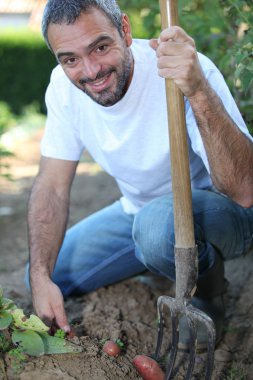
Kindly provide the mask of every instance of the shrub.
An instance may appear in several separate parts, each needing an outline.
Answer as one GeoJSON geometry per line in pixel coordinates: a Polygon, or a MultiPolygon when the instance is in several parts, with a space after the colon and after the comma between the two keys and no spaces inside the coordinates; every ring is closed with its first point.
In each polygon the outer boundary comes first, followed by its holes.
{"type": "Polygon", "coordinates": [[[7,172],[8,167],[2,160],[6,157],[12,155],[12,153],[4,147],[1,143],[1,137],[6,130],[10,128],[14,123],[14,121],[12,113],[9,106],[5,103],[4,102],[0,102],[0,177],[9,177],[8,170],[7,172]]]}
{"type": "Polygon", "coordinates": [[[0,33],[0,71],[2,74],[0,77],[0,100],[7,102],[10,106],[12,111],[16,113],[20,113],[23,107],[32,103],[36,103],[41,111],[45,112],[44,98],[46,87],[47,87],[52,69],[56,64],[55,58],[46,46],[40,34],[27,30],[19,30],[18,33],[14,30],[6,30],[0,33]]]}
{"type": "MultiPolygon", "coordinates": [[[[197,49],[212,59],[222,72],[224,76],[250,130],[253,134],[253,42],[253,4],[252,0],[212,0],[211,7],[209,1],[203,0],[179,0],[179,8],[180,24],[195,40],[197,49]]],[[[119,0],[119,3],[124,10],[129,13],[132,24],[134,36],[150,38],[159,35],[160,29],[159,2],[155,1],[137,0],[119,0]]]]}

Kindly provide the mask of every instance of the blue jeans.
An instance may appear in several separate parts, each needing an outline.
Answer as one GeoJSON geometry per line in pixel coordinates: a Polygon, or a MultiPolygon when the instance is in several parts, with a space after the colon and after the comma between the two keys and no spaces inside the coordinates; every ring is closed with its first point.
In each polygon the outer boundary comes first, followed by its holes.
{"type": "MultiPolygon", "coordinates": [[[[119,201],[86,218],[68,230],[58,257],[53,275],[53,280],[61,289],[64,296],[89,292],[103,286],[111,284],[135,275],[148,269],[153,272],[173,280],[175,280],[174,250],[173,205],[172,196],[163,196],[152,201],[141,209],[136,216],[125,214],[119,201]]],[[[224,196],[206,190],[193,190],[193,208],[195,235],[199,256],[199,273],[200,277],[213,264],[215,252],[219,252],[225,261],[245,254],[253,245],[253,208],[243,208],[224,196]]],[[[28,274],[25,280],[28,284],[28,274]]]]}

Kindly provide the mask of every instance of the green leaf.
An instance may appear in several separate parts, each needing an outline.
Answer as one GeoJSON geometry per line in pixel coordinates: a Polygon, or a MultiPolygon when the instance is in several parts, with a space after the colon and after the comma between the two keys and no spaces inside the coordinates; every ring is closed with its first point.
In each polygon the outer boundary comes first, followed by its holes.
{"type": "Polygon", "coordinates": [[[55,332],[54,337],[55,337],[63,339],[66,337],[66,332],[64,330],[60,329],[59,329],[55,332]]]}
{"type": "Polygon", "coordinates": [[[29,319],[26,317],[22,309],[15,309],[12,313],[12,314],[14,321],[15,326],[24,329],[32,330],[38,332],[44,332],[49,330],[49,327],[44,324],[38,317],[32,314],[29,319]]]}
{"type": "Polygon", "coordinates": [[[0,330],[4,330],[8,328],[11,323],[13,319],[11,315],[8,313],[4,311],[3,310],[0,314],[0,330]]]}
{"type": "Polygon", "coordinates": [[[12,300],[11,300],[7,298],[2,298],[2,305],[3,309],[8,310],[13,310],[17,308],[17,307],[12,300]]]}
{"type": "Polygon", "coordinates": [[[249,91],[247,90],[251,87],[253,78],[252,77],[252,72],[248,71],[250,70],[245,69],[242,76],[240,78],[242,85],[242,87],[244,91],[249,91]]]}
{"type": "Polygon", "coordinates": [[[43,341],[45,354],[53,354],[74,353],[78,353],[82,352],[82,347],[78,346],[75,344],[61,338],[55,337],[56,336],[51,336],[46,333],[39,333],[40,336],[42,340],[43,341]]]}
{"type": "Polygon", "coordinates": [[[39,334],[34,331],[24,331],[14,330],[12,336],[12,342],[16,345],[21,348],[23,352],[31,356],[39,356],[44,355],[45,351],[44,350],[44,346],[43,341],[39,334]]]}

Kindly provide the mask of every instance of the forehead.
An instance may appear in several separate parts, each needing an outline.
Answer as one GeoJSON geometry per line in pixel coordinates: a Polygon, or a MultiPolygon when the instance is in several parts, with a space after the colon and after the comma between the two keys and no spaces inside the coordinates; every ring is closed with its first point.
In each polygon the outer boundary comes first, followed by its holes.
{"type": "Polygon", "coordinates": [[[52,48],[55,53],[60,49],[78,48],[85,47],[91,44],[98,36],[103,35],[107,35],[112,38],[119,38],[119,34],[118,31],[109,18],[101,11],[95,8],[91,8],[91,9],[83,13],[76,19],[74,23],[70,24],[63,23],[61,24],[50,24],[48,28],[48,39],[50,44],[52,48]]]}

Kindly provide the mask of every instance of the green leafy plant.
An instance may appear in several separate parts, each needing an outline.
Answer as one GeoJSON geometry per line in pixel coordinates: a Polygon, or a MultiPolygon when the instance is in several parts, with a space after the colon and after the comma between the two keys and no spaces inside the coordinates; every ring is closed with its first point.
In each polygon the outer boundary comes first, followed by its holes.
{"type": "Polygon", "coordinates": [[[58,330],[58,334],[51,336],[49,333],[49,329],[37,316],[32,314],[29,318],[24,314],[23,310],[17,307],[11,299],[4,298],[2,288],[0,288],[0,351],[3,359],[6,354],[11,358],[16,369],[20,367],[20,363],[26,359],[26,355],[39,356],[49,354],[78,353],[82,351],[81,347],[65,339],[65,335],[58,330]]]}
{"type": "Polygon", "coordinates": [[[125,346],[124,342],[120,339],[116,339],[115,343],[119,346],[121,350],[125,348],[125,346]]]}
{"type": "Polygon", "coordinates": [[[251,133],[253,134],[253,42],[253,5],[252,1],[246,0],[219,0],[224,7],[225,16],[230,22],[236,32],[233,45],[230,46],[226,54],[227,58],[229,59],[227,67],[231,69],[234,68],[233,85],[233,90],[236,101],[239,105],[245,119],[248,124],[251,133]]]}
{"type": "Polygon", "coordinates": [[[0,34],[0,99],[8,103],[15,114],[21,114],[23,107],[35,102],[38,106],[41,112],[46,112],[45,107],[44,96],[50,78],[51,72],[57,63],[54,56],[47,47],[42,37],[40,32],[36,32],[28,29],[18,28],[6,29],[1,27],[0,34]],[[29,86],[27,84],[29,80],[29,86]]]}
{"type": "Polygon", "coordinates": [[[55,332],[54,336],[59,338],[64,339],[66,336],[66,334],[64,330],[60,329],[59,329],[55,332]]]}
{"type": "Polygon", "coordinates": [[[247,378],[247,374],[246,376],[245,370],[241,364],[236,363],[232,363],[232,364],[231,368],[227,371],[226,375],[224,378],[224,380],[246,380],[247,378]]]}
{"type": "Polygon", "coordinates": [[[13,126],[14,122],[13,115],[9,106],[4,102],[0,102],[0,176],[8,178],[10,178],[8,171],[8,165],[3,162],[2,160],[7,157],[12,156],[12,153],[4,147],[1,143],[1,137],[7,130],[13,126]]]}
{"type": "Polygon", "coordinates": [[[27,359],[27,355],[24,354],[21,348],[15,348],[8,351],[8,355],[11,360],[11,366],[14,373],[18,373],[23,367],[24,364],[27,359]]]}
{"type": "MultiPolygon", "coordinates": [[[[253,4],[252,0],[213,0],[210,8],[210,2],[204,0],[179,0],[179,12],[180,24],[194,39],[198,50],[212,59],[222,72],[245,120],[251,133],[253,134],[253,36],[253,4]]],[[[129,14],[132,25],[134,37],[141,38],[151,38],[159,35],[161,28],[160,17],[159,2],[151,0],[119,0],[119,4],[125,12],[129,14]]]]}

